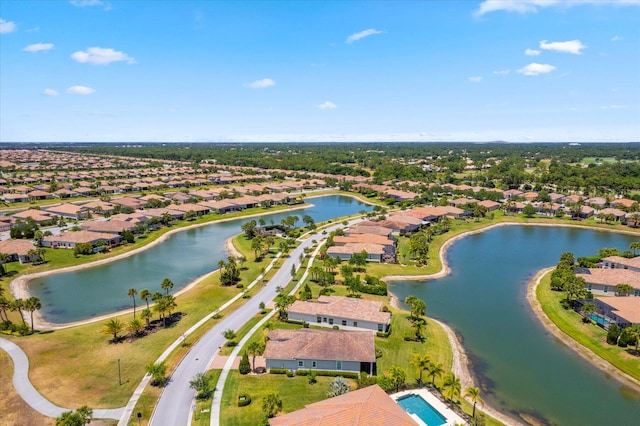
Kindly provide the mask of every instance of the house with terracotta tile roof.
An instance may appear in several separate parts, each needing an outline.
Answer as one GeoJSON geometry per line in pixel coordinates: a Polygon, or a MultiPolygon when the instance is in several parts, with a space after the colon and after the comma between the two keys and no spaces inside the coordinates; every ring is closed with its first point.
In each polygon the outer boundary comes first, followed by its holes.
{"type": "Polygon", "coordinates": [[[94,220],[86,221],[82,224],[81,228],[84,230],[112,234],[118,234],[122,235],[125,230],[134,231],[136,227],[136,223],[129,222],[113,219],[107,221],[103,220],[94,220]]]}
{"type": "Polygon", "coordinates": [[[591,300],[596,306],[596,313],[605,317],[611,322],[615,322],[619,327],[624,328],[636,324],[640,324],[640,297],[604,297],[591,300]]]}
{"type": "Polygon", "coordinates": [[[314,323],[324,325],[332,326],[334,325],[366,329],[374,331],[387,332],[390,325],[391,313],[382,311],[382,303],[378,301],[338,296],[320,296],[316,302],[296,300],[288,309],[288,318],[292,320],[304,321],[310,324],[314,323]]]}
{"type": "Polygon", "coordinates": [[[636,272],[640,272],[640,256],[629,258],[618,256],[610,256],[601,259],[601,268],[618,269],[627,269],[636,272]]]}
{"type": "Polygon", "coordinates": [[[47,236],[42,239],[42,247],[63,248],[74,248],[77,244],[84,243],[88,243],[96,246],[100,241],[104,241],[111,246],[116,246],[122,241],[122,237],[119,235],[84,230],[80,231],[71,232],[65,232],[59,235],[47,236]]]}
{"type": "Polygon", "coordinates": [[[349,392],[345,394],[307,405],[303,409],[269,419],[269,425],[275,426],[415,426],[416,422],[390,397],[376,384],[368,387],[349,392]]]}
{"type": "Polygon", "coordinates": [[[358,224],[357,225],[347,229],[344,231],[345,235],[369,234],[373,234],[383,236],[390,238],[393,232],[393,229],[380,226],[374,222],[366,221],[358,224]]]}
{"type": "Polygon", "coordinates": [[[47,207],[46,211],[54,215],[72,219],[77,219],[75,220],[86,218],[88,214],[88,208],[74,204],[65,203],[57,206],[47,207]]]}
{"type": "Polygon", "coordinates": [[[33,219],[36,224],[41,224],[43,223],[55,221],[55,215],[46,211],[42,210],[32,209],[28,209],[14,214],[11,217],[17,220],[25,221],[29,218],[33,219]]]}
{"type": "Polygon", "coordinates": [[[626,216],[626,212],[623,211],[619,209],[611,208],[606,208],[601,210],[600,210],[597,215],[598,220],[599,219],[603,219],[606,215],[612,215],[615,217],[615,221],[620,221],[624,220],[626,216]]]}
{"type": "Polygon", "coordinates": [[[494,201],[488,200],[478,201],[478,206],[481,206],[486,208],[488,212],[495,211],[499,209],[501,205],[500,203],[494,201]]]}
{"type": "Polygon", "coordinates": [[[363,371],[369,374],[376,374],[376,361],[374,339],[374,334],[369,331],[323,330],[305,328],[292,330],[279,329],[270,331],[263,356],[268,370],[272,368],[281,368],[295,371],[299,369],[309,370],[310,369],[353,372],[358,373],[363,371]]]}
{"type": "Polygon", "coordinates": [[[638,204],[637,203],[636,201],[624,198],[620,198],[622,199],[618,199],[611,201],[610,205],[611,207],[620,208],[631,208],[634,204],[638,204]]]}
{"type": "Polygon", "coordinates": [[[640,296],[640,273],[625,269],[593,268],[575,268],[576,276],[580,277],[584,279],[588,290],[594,294],[607,295],[616,295],[616,286],[619,284],[627,284],[634,288],[633,296],[640,296]]]}
{"type": "Polygon", "coordinates": [[[351,243],[368,243],[379,244],[394,249],[396,246],[396,240],[393,240],[387,237],[368,233],[362,233],[360,234],[349,235],[341,236],[334,236],[333,239],[334,244],[337,246],[345,245],[351,243]]]}
{"type": "Polygon", "coordinates": [[[31,257],[28,252],[36,248],[31,240],[21,239],[9,239],[7,240],[0,241],[0,252],[10,256],[7,262],[18,261],[22,264],[31,262],[35,260],[37,256],[31,257]]]}
{"type": "Polygon", "coordinates": [[[341,246],[332,246],[327,249],[327,255],[334,257],[337,257],[343,260],[349,260],[354,254],[358,254],[364,251],[367,253],[367,261],[378,262],[384,262],[391,263],[395,261],[395,249],[388,248],[383,245],[370,243],[349,243],[341,246]]]}

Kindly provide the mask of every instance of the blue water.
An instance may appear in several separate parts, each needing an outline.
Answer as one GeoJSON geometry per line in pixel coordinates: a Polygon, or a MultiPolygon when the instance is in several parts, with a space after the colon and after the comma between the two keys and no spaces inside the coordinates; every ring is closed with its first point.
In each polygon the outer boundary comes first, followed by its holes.
{"type": "Polygon", "coordinates": [[[425,423],[429,426],[440,426],[446,424],[446,418],[439,413],[439,412],[420,396],[415,394],[409,394],[411,395],[404,396],[398,399],[397,402],[408,414],[415,414],[425,423]]]}
{"type": "Polygon", "coordinates": [[[597,324],[606,325],[607,325],[611,322],[607,319],[602,317],[602,316],[592,313],[590,315],[589,313],[589,318],[596,322],[597,324]]]}
{"type": "MultiPolygon", "coordinates": [[[[81,320],[132,307],[132,299],[126,295],[129,288],[148,289],[152,292],[161,291],[160,284],[164,278],[170,278],[174,284],[173,291],[177,291],[198,277],[216,269],[218,261],[229,256],[224,245],[227,239],[241,232],[241,225],[252,219],[239,218],[230,221],[214,223],[176,233],[160,244],[127,258],[101,266],[74,272],[52,275],[32,280],[29,284],[30,293],[41,299],[43,306],[40,312],[47,321],[61,323],[81,320]]],[[[275,223],[290,215],[297,215],[300,219],[305,215],[310,215],[317,222],[355,214],[363,210],[370,211],[373,207],[350,197],[333,195],[307,199],[310,207],[298,210],[264,215],[266,224],[275,223]]],[[[137,301],[138,307],[145,302],[137,301]]]]}
{"type": "Polygon", "coordinates": [[[468,354],[484,401],[503,412],[534,417],[541,425],[627,425],[640,424],[640,396],[588,363],[547,331],[535,317],[526,299],[527,284],[539,269],[555,265],[563,252],[570,250],[576,257],[594,255],[599,248],[612,247],[625,250],[640,237],[585,229],[553,227],[506,226],[471,235],[452,244],[446,255],[452,274],[436,280],[390,282],[388,288],[401,302],[408,295],[414,295],[426,301],[428,315],[445,321],[458,333],[468,354]]]}

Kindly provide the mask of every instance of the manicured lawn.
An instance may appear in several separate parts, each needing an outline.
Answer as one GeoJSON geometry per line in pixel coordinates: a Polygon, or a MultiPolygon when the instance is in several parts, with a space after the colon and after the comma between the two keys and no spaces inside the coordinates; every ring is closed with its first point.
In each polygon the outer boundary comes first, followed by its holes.
{"type": "MultiPolygon", "coordinates": [[[[308,384],[308,377],[299,376],[290,378],[285,375],[262,374],[258,375],[241,375],[236,371],[232,371],[228,377],[221,403],[221,426],[234,426],[257,425],[265,417],[262,408],[262,401],[267,394],[276,393],[280,396],[283,404],[283,412],[286,413],[298,410],[311,403],[326,399],[326,393],[329,389],[328,383],[334,378],[328,377],[317,377],[317,383],[312,385],[308,384]],[[248,406],[242,407],[237,406],[238,397],[240,393],[250,394],[252,401],[248,406]]],[[[349,380],[352,389],[356,388],[355,381],[349,380]]]]}
{"type": "Polygon", "coordinates": [[[613,365],[631,376],[640,380],[640,357],[632,355],[627,351],[633,347],[623,348],[614,345],[609,345],[606,341],[606,331],[595,325],[582,323],[582,316],[572,310],[566,310],[562,308],[559,302],[565,295],[564,293],[552,291],[549,286],[551,273],[548,273],[542,280],[537,289],[536,294],[546,315],[566,334],[582,345],[588,348],[613,365]]]}
{"type": "MultiPolygon", "coordinates": [[[[212,398],[209,398],[205,400],[200,400],[196,401],[196,410],[193,417],[192,421],[192,425],[199,426],[209,426],[210,424],[211,410],[212,398]],[[206,412],[201,412],[204,410],[206,412]]],[[[221,369],[215,369],[213,370],[209,370],[205,375],[210,378],[211,387],[215,386],[222,371],[221,369]]]]}

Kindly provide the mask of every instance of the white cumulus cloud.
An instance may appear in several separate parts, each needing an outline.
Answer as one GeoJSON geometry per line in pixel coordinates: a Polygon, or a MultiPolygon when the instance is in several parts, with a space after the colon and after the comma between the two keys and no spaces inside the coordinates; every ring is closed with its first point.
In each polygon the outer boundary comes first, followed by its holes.
{"type": "Polygon", "coordinates": [[[265,78],[263,79],[254,81],[254,82],[245,85],[245,86],[256,89],[265,88],[275,86],[276,82],[273,80],[269,78],[265,78]]]}
{"type": "Polygon", "coordinates": [[[49,96],[58,96],[59,94],[60,93],[56,90],[48,88],[46,88],[43,92],[44,95],[49,96]]]}
{"type": "Polygon", "coordinates": [[[37,44],[33,44],[26,46],[23,50],[23,51],[35,53],[35,52],[44,51],[50,50],[54,48],[54,44],[52,43],[35,43],[37,44]]]}
{"type": "Polygon", "coordinates": [[[0,19],[0,34],[10,33],[16,31],[17,27],[17,26],[14,22],[3,20],[5,19],[0,19]]]}
{"type": "Polygon", "coordinates": [[[549,50],[579,55],[582,54],[581,50],[587,47],[579,40],[574,40],[562,42],[547,42],[545,39],[540,42],[540,49],[549,50]]]}
{"type": "Polygon", "coordinates": [[[328,101],[325,101],[325,102],[316,106],[316,108],[323,110],[328,109],[333,109],[337,108],[337,105],[332,102],[328,101]]]}
{"type": "Polygon", "coordinates": [[[536,56],[540,55],[541,51],[533,49],[526,49],[524,53],[528,56],[536,56]]]}
{"type": "Polygon", "coordinates": [[[610,41],[614,41],[612,42],[623,40],[623,37],[618,35],[615,36],[610,39],[610,41]]]}
{"type": "Polygon", "coordinates": [[[72,54],[71,58],[81,63],[87,63],[95,65],[106,65],[110,63],[124,61],[130,64],[136,63],[134,58],[128,56],[126,53],[109,48],[91,47],[83,51],[78,51],[72,54]]]}
{"type": "Polygon", "coordinates": [[[384,32],[371,28],[373,29],[369,29],[356,33],[355,33],[347,37],[346,42],[347,43],[349,44],[362,39],[373,35],[381,34],[384,32]]]}
{"type": "Polygon", "coordinates": [[[588,4],[598,5],[627,6],[640,6],[640,0],[484,0],[473,14],[477,16],[481,16],[487,13],[498,11],[503,11],[523,14],[530,13],[535,13],[540,9],[550,7],[566,8],[576,6],[588,4]]]}
{"type": "Polygon", "coordinates": [[[77,85],[73,86],[72,86],[67,89],[67,93],[77,95],[89,95],[94,93],[95,89],[86,86],[77,85]]]}
{"type": "Polygon", "coordinates": [[[516,72],[529,76],[537,76],[537,75],[549,73],[556,69],[556,67],[552,65],[547,64],[531,63],[520,69],[516,72]]]}
{"type": "Polygon", "coordinates": [[[78,7],[96,6],[100,6],[104,4],[101,0],[71,0],[70,3],[75,6],[78,7]]]}
{"type": "Polygon", "coordinates": [[[469,81],[477,83],[482,81],[482,77],[480,76],[471,76],[473,77],[469,77],[469,81]]]}
{"type": "Polygon", "coordinates": [[[506,75],[510,73],[512,71],[509,69],[505,69],[503,70],[497,70],[493,71],[493,74],[498,75],[506,75]]]}

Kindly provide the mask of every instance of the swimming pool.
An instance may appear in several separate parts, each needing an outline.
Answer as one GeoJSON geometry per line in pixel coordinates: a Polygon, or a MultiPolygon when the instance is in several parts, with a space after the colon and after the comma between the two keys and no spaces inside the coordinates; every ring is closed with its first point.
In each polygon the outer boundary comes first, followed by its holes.
{"type": "Polygon", "coordinates": [[[588,315],[590,319],[596,322],[596,324],[607,326],[610,322],[608,319],[602,316],[592,313],[588,315]]]}
{"type": "Polygon", "coordinates": [[[403,396],[397,399],[397,403],[409,414],[415,414],[428,426],[440,426],[446,424],[447,422],[446,418],[425,400],[421,396],[414,394],[408,394],[410,395],[403,396]]]}

